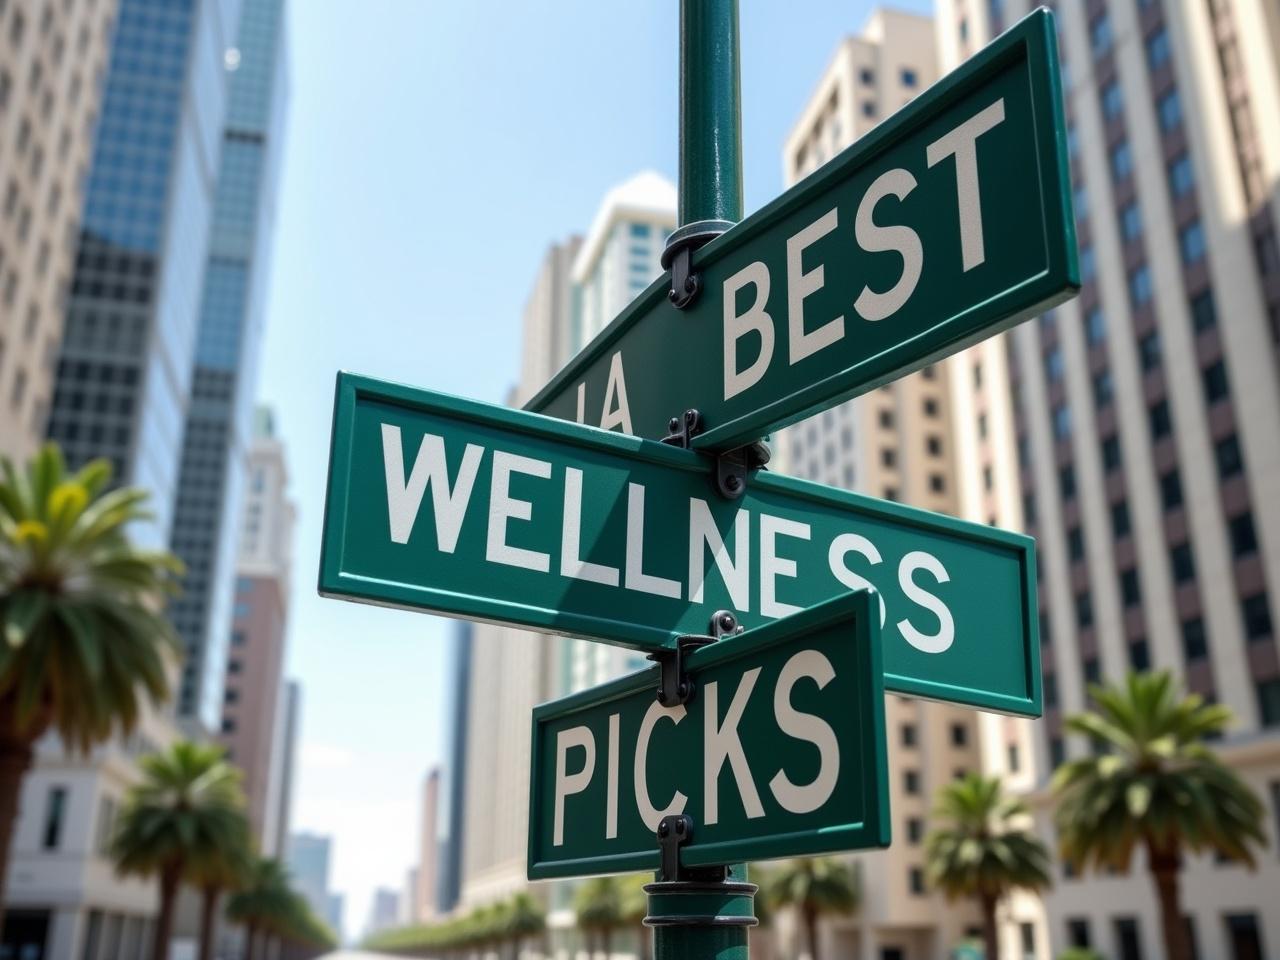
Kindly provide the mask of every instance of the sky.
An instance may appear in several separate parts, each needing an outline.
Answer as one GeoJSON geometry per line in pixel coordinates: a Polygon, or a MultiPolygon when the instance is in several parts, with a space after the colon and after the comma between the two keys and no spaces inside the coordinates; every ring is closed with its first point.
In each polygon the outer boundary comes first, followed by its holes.
{"type": "MultiPolygon", "coordinates": [[[[431,617],[318,598],[316,580],[335,374],[341,369],[498,403],[519,374],[520,314],[547,245],[588,227],[606,190],[645,168],[676,177],[678,0],[452,0],[291,1],[289,15],[289,101],[259,397],[274,408],[290,462],[292,495],[298,507],[287,670],[302,685],[302,716],[292,826],[333,836],[332,886],[346,896],[345,928],[352,937],[364,926],[375,886],[401,887],[417,855],[420,790],[425,771],[442,760],[448,622],[431,617]]],[[[860,30],[872,5],[868,0],[741,0],[741,32],[745,205],[748,214],[782,191],[782,142],[844,35],[860,30]]],[[[931,0],[897,0],[895,5],[927,13],[931,0]]]]}

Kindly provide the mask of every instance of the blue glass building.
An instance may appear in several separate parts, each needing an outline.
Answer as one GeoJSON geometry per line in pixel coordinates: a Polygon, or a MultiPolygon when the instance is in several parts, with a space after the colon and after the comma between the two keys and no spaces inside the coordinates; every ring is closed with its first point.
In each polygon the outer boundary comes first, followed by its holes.
{"type": "Polygon", "coordinates": [[[225,663],[231,627],[236,544],[252,414],[274,223],[286,92],[285,0],[244,0],[235,48],[227,52],[225,62],[230,78],[229,103],[221,144],[217,190],[204,277],[190,399],[183,432],[181,462],[170,544],[188,569],[183,592],[171,605],[171,616],[187,650],[178,704],[179,715],[214,733],[221,718],[225,663]]]}

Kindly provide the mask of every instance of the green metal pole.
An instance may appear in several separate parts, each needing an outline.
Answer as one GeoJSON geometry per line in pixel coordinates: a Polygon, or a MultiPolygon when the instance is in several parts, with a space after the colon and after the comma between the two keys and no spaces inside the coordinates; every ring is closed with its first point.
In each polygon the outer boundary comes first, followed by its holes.
{"type": "Polygon", "coordinates": [[[753,901],[757,887],[745,881],[746,867],[741,865],[732,869],[729,880],[716,882],[686,881],[652,883],[644,886],[648,897],[648,915],[643,922],[654,930],[653,960],[748,960],[748,930],[758,922],[754,916],[753,901]]]}

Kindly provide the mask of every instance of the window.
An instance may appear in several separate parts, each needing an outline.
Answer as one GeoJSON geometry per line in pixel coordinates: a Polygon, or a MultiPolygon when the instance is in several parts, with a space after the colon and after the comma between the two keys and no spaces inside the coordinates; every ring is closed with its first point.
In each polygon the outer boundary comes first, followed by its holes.
{"type": "Polygon", "coordinates": [[[1204,234],[1200,221],[1196,220],[1184,227],[1179,234],[1179,244],[1183,263],[1189,265],[1197,262],[1203,258],[1206,252],[1204,234]]]}
{"type": "Polygon", "coordinates": [[[95,850],[99,856],[104,857],[109,856],[115,824],[116,802],[111,796],[105,795],[100,798],[98,820],[95,833],[95,850]]]}
{"type": "Polygon", "coordinates": [[[1070,500],[1074,498],[1076,494],[1076,484],[1074,471],[1072,465],[1066,465],[1059,470],[1058,480],[1061,495],[1064,500],[1070,500]]]}
{"type": "Polygon", "coordinates": [[[1133,162],[1132,153],[1127,140],[1123,140],[1111,149],[1110,160],[1112,175],[1115,180],[1123,180],[1131,176],[1133,171],[1133,162]]]}
{"type": "Polygon", "coordinates": [[[1207,655],[1207,635],[1204,620],[1200,617],[1194,617],[1182,622],[1181,627],[1183,651],[1184,657],[1188,664],[1197,662],[1204,659],[1207,655]]]}
{"type": "Polygon", "coordinates": [[[1112,433],[1102,441],[1101,447],[1102,461],[1105,470],[1109,472],[1117,469],[1121,466],[1122,456],[1118,435],[1112,433]]]}
{"type": "Polygon", "coordinates": [[[1034,958],[1035,956],[1035,946],[1034,925],[1028,922],[1019,923],[1021,945],[1024,956],[1034,958]]]}
{"type": "Polygon", "coordinates": [[[1101,309],[1096,306],[1090,309],[1086,315],[1085,320],[1088,344],[1093,345],[1102,343],[1106,337],[1106,330],[1105,317],[1101,309]]]}
{"type": "Polygon", "coordinates": [[[1069,947],[1086,948],[1091,946],[1090,926],[1087,918],[1067,918],[1066,923],[1066,939],[1069,947]]]}
{"type": "Polygon", "coordinates": [[[870,68],[862,68],[859,73],[860,81],[866,85],[872,85],[875,81],[875,74],[870,68]]]}
{"type": "Polygon", "coordinates": [[[1082,662],[1084,679],[1087,685],[1099,684],[1101,676],[1100,662],[1097,656],[1092,656],[1082,662]]]}
{"type": "Polygon", "coordinates": [[[1228,526],[1230,543],[1233,555],[1237,559],[1254,554],[1257,550],[1257,537],[1251,514],[1246,512],[1229,520],[1228,526]]]}
{"type": "Polygon", "coordinates": [[[1064,364],[1062,352],[1059,347],[1055,346],[1045,356],[1044,360],[1047,377],[1052,381],[1057,381],[1061,379],[1064,371],[1064,364]]]}
{"type": "Polygon", "coordinates": [[[894,416],[892,410],[881,410],[879,414],[879,423],[882,428],[889,429],[893,427],[894,423],[894,416]]]}
{"type": "Polygon", "coordinates": [[[1143,956],[1137,919],[1133,917],[1117,917],[1114,921],[1116,943],[1119,951],[1118,960],[1143,960],[1143,956]]]}
{"type": "Polygon", "coordinates": [[[1197,333],[1216,327],[1216,307],[1213,296],[1212,291],[1206,290],[1192,298],[1189,306],[1192,318],[1193,328],[1197,333]]]}
{"type": "Polygon", "coordinates": [[[963,748],[967,746],[968,742],[968,728],[963,724],[957,723],[953,723],[950,729],[951,745],[956,748],[963,748]]]}
{"type": "Polygon", "coordinates": [[[1263,593],[1258,593],[1244,599],[1241,603],[1241,610],[1245,631],[1246,638],[1251,641],[1255,640],[1266,639],[1272,636],[1273,630],[1267,595],[1263,593]]]}
{"type": "Polygon", "coordinates": [[[629,228],[630,236],[634,238],[648,238],[651,233],[651,228],[649,224],[643,223],[630,223],[629,228]]]}
{"type": "Polygon", "coordinates": [[[913,88],[917,86],[918,82],[918,76],[915,70],[910,68],[902,68],[900,75],[901,83],[904,87],[913,88]]]}
{"type": "Polygon", "coordinates": [[[977,422],[979,437],[985,440],[988,436],[988,422],[986,414],[984,413],[979,415],[977,422]]]}
{"type": "Polygon", "coordinates": [[[936,435],[929,435],[926,440],[926,448],[929,455],[934,456],[940,456],[942,453],[942,441],[940,437],[936,435]]]}
{"type": "Polygon", "coordinates": [[[907,839],[909,844],[917,845],[922,841],[924,832],[922,819],[917,817],[912,817],[907,819],[907,839]]]}
{"type": "Polygon", "coordinates": [[[1226,369],[1223,360],[1218,360],[1202,372],[1202,382],[1205,395],[1206,403],[1212,404],[1227,397],[1229,391],[1229,387],[1226,369]]]}
{"type": "Polygon", "coordinates": [[[920,780],[918,771],[912,769],[908,769],[903,771],[903,789],[906,794],[911,795],[918,795],[920,792],[920,780]]]}
{"type": "Polygon", "coordinates": [[[1160,127],[1165,132],[1172,132],[1182,123],[1182,113],[1179,95],[1176,88],[1158,99],[1157,106],[1157,113],[1160,127]]]}
{"type": "Polygon", "coordinates": [[[1150,371],[1159,367],[1162,353],[1160,336],[1158,331],[1151,331],[1142,337],[1138,344],[1141,369],[1145,372],[1150,371]]]}
{"type": "Polygon", "coordinates": [[[1056,674],[1046,673],[1043,677],[1043,698],[1045,707],[1056,707],[1058,703],[1058,694],[1056,678],[1056,674]]]}
{"type": "Polygon", "coordinates": [[[1170,434],[1172,429],[1170,409],[1167,400],[1160,400],[1149,408],[1148,412],[1149,424],[1153,440],[1158,440],[1170,434]]]}
{"type": "Polygon", "coordinates": [[[1052,412],[1054,435],[1059,439],[1065,439],[1071,436],[1071,421],[1070,408],[1063,402],[1055,406],[1052,412]]]}
{"type": "Polygon", "coordinates": [[[917,866],[909,867],[909,884],[910,892],[914,895],[923,895],[925,891],[924,874],[922,868],[917,866]]]}
{"type": "Polygon", "coordinates": [[[1083,559],[1085,550],[1083,532],[1081,526],[1073,526],[1068,532],[1068,549],[1069,559],[1074,562],[1083,559]]]}
{"type": "Polygon", "coordinates": [[[1131,532],[1131,519],[1126,500],[1121,500],[1111,506],[1110,513],[1114,539],[1119,540],[1129,536],[1131,532]]]}
{"type": "Polygon", "coordinates": [[[1082,183],[1075,186],[1072,193],[1073,208],[1077,219],[1081,221],[1087,219],[1089,211],[1089,200],[1088,191],[1086,185],[1082,183]]]}
{"type": "Polygon", "coordinates": [[[1049,750],[1051,766],[1056,768],[1062,765],[1066,759],[1065,741],[1060,737],[1050,737],[1049,744],[1049,750]]]}
{"type": "Polygon", "coordinates": [[[46,850],[55,850],[59,845],[66,816],[66,808],[68,797],[68,789],[63,786],[54,786],[49,790],[42,834],[42,847],[46,850]]]}
{"type": "Polygon", "coordinates": [[[1122,236],[1125,242],[1131,242],[1137,240],[1142,235],[1142,222],[1139,205],[1135,200],[1124,206],[1120,212],[1120,223],[1122,236]]]}
{"type": "Polygon", "coordinates": [[[936,418],[939,414],[939,407],[938,402],[934,399],[925,399],[923,406],[924,412],[926,416],[936,418]]]}
{"type": "Polygon", "coordinates": [[[1109,17],[1105,12],[1094,19],[1089,25],[1091,47],[1094,57],[1101,56],[1110,50],[1112,45],[1112,32],[1109,17]]]}
{"type": "Polygon", "coordinates": [[[881,452],[881,457],[882,465],[886,468],[894,468],[896,465],[896,451],[890,448],[884,448],[881,452]]]}
{"type": "Polygon", "coordinates": [[[1182,584],[1195,578],[1195,565],[1191,545],[1186,542],[1173,548],[1170,552],[1170,561],[1175,584],[1182,584]]]}
{"type": "Polygon", "coordinates": [[[1171,192],[1176,197],[1183,196],[1193,188],[1195,183],[1194,173],[1188,153],[1183,152],[1171,161],[1168,168],[1168,174],[1171,192]]]}
{"type": "Polygon", "coordinates": [[[861,111],[864,117],[871,118],[875,117],[876,113],[876,109],[875,104],[871,101],[864,101],[861,105],[861,111]]]}
{"type": "Polygon", "coordinates": [[[1081,249],[1079,253],[1079,259],[1080,275],[1082,283],[1087,283],[1093,280],[1096,276],[1096,258],[1094,250],[1091,246],[1086,246],[1081,249]]]}
{"type": "Polygon", "coordinates": [[[1111,80],[1103,89],[1101,93],[1101,103],[1104,116],[1108,122],[1119,118],[1123,111],[1123,96],[1117,80],[1111,80]]]}
{"type": "Polygon", "coordinates": [[[901,728],[901,743],[904,748],[912,748],[917,746],[917,729],[915,725],[911,723],[904,723],[901,728]]]}
{"type": "Polygon", "coordinates": [[[1232,960],[1260,960],[1265,954],[1262,943],[1261,934],[1256,915],[1252,913],[1246,914],[1229,914],[1224,917],[1230,944],[1232,960]]]}
{"type": "Polygon", "coordinates": [[[1242,456],[1237,435],[1233,434],[1215,443],[1215,459],[1220,479],[1226,479],[1238,474],[1243,470],[1242,456]]]}
{"type": "Polygon", "coordinates": [[[1081,629],[1086,629],[1092,627],[1094,620],[1094,616],[1090,591],[1086,590],[1076,595],[1074,603],[1077,626],[1081,629]]]}
{"type": "Polygon", "coordinates": [[[1128,282],[1130,297],[1135,307],[1144,305],[1152,299],[1153,287],[1149,269],[1144,263],[1129,273],[1128,282]]]}
{"type": "Polygon", "coordinates": [[[1165,28],[1161,26],[1147,38],[1145,46],[1149,68],[1154,71],[1168,61],[1170,56],[1170,48],[1169,39],[1165,28]]]}
{"type": "Polygon", "coordinates": [[[1020,765],[1020,761],[1019,750],[1017,744],[1009,744],[1007,747],[1007,765],[1010,772],[1018,772],[1020,765]]]}
{"type": "Polygon", "coordinates": [[[1174,468],[1160,477],[1159,482],[1162,506],[1165,511],[1174,509],[1182,505],[1183,499],[1179,472],[1174,468]]]}
{"type": "Polygon", "coordinates": [[[943,475],[934,473],[930,475],[929,481],[931,492],[939,494],[944,493],[946,488],[945,483],[945,479],[943,475]]]}
{"type": "Polygon", "coordinates": [[[1137,672],[1144,672],[1150,669],[1150,660],[1148,644],[1145,639],[1132,641],[1128,646],[1130,668],[1137,672]]]}
{"type": "Polygon", "coordinates": [[[1123,603],[1126,608],[1137,607],[1141,601],[1141,594],[1139,577],[1136,568],[1129,567],[1120,573],[1120,590],[1123,603]]]}

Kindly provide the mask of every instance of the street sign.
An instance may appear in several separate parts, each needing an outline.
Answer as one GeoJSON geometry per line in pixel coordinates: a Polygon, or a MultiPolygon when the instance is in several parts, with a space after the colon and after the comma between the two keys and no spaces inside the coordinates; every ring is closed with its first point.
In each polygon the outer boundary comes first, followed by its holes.
{"type": "Polygon", "coordinates": [[[1041,8],[806,179],[695,253],[692,266],[701,274],[702,292],[690,308],[678,310],[667,301],[670,279],[664,276],[633,302],[525,407],[532,411],[656,439],[689,407],[701,412],[703,431],[692,440],[696,449],[722,451],[760,439],[763,435],[934,362],[1069,298],[1080,286],[1053,16],[1041,8]]]}
{"type": "Polygon", "coordinates": [[[742,498],[728,501],[715,492],[710,461],[697,453],[626,435],[343,373],[338,378],[319,581],[321,594],[481,620],[493,620],[646,650],[672,647],[677,634],[703,634],[716,609],[731,609],[746,628],[761,625],[852,590],[875,587],[883,634],[886,690],[1038,717],[1041,701],[1033,541],[1023,536],[764,471],[752,477],[742,498]]]}
{"type": "Polygon", "coordinates": [[[687,704],[664,708],[655,697],[660,672],[656,667],[533,709],[528,875],[533,879],[652,870],[659,866],[658,823],[666,815],[688,814],[694,822],[691,840],[681,848],[681,865],[692,867],[883,846],[890,844],[883,692],[875,601],[869,591],[858,591],[695,651],[686,662],[696,692],[687,704]]]}

